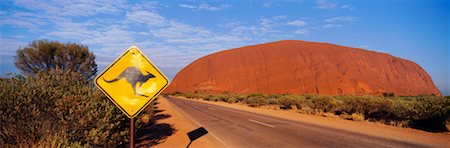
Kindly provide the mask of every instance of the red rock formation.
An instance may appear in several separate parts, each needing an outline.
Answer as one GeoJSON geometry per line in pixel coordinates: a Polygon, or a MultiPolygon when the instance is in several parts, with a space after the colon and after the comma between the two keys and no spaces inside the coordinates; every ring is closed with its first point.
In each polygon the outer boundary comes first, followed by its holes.
{"type": "Polygon", "coordinates": [[[300,94],[358,95],[381,95],[385,92],[391,92],[398,96],[411,95],[432,94],[441,95],[428,74],[420,66],[413,62],[395,57],[388,54],[324,43],[287,40],[226,50],[203,57],[193,62],[178,73],[169,87],[165,92],[177,92],[220,93],[226,92],[247,94],[252,93],[279,94],[283,93],[300,94]]]}

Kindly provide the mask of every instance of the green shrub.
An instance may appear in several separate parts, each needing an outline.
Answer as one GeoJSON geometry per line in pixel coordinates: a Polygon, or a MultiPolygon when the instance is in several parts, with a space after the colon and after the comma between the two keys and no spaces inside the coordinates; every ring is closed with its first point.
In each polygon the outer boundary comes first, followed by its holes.
{"type": "Polygon", "coordinates": [[[211,95],[208,95],[204,97],[203,96],[203,100],[209,101],[213,101],[215,96],[210,94],[211,95]]]}
{"type": "Polygon", "coordinates": [[[293,97],[294,105],[295,105],[297,109],[301,109],[305,106],[307,106],[306,104],[306,100],[304,96],[298,95],[293,96],[294,98],[293,97]]]}
{"type": "Polygon", "coordinates": [[[296,95],[285,95],[283,96],[282,96],[276,99],[277,104],[279,105],[281,109],[291,109],[292,107],[296,102],[295,103],[295,98],[292,98],[296,95]]]}
{"type": "Polygon", "coordinates": [[[128,120],[118,108],[105,96],[91,85],[84,85],[87,84],[82,75],[72,72],[55,69],[45,73],[39,73],[33,78],[16,77],[0,79],[0,112],[1,124],[0,139],[2,144],[13,146],[16,145],[36,147],[52,147],[56,145],[65,147],[80,146],[105,147],[124,146],[128,140],[128,120]]]}
{"type": "Polygon", "coordinates": [[[315,97],[310,100],[311,102],[310,108],[317,110],[321,112],[334,112],[338,106],[337,101],[332,98],[328,96],[317,96],[319,97],[315,97]]]}
{"type": "Polygon", "coordinates": [[[278,103],[278,99],[277,101],[278,98],[269,98],[271,99],[267,99],[269,105],[280,105],[278,103]]]}
{"type": "Polygon", "coordinates": [[[231,97],[227,100],[227,103],[234,104],[232,103],[237,103],[238,101],[236,97],[233,96],[231,97]]]}
{"type": "Polygon", "coordinates": [[[379,97],[372,97],[367,100],[368,101],[365,105],[364,111],[363,115],[364,115],[366,119],[378,121],[376,120],[382,120],[384,119],[389,120],[391,119],[391,115],[392,101],[388,99],[386,99],[379,97]]]}
{"type": "Polygon", "coordinates": [[[218,95],[217,97],[217,101],[222,102],[228,102],[228,99],[232,96],[229,94],[224,94],[222,95],[218,95]]]}
{"type": "Polygon", "coordinates": [[[383,97],[395,97],[395,94],[391,92],[383,92],[383,97]]]}
{"type": "Polygon", "coordinates": [[[248,105],[248,106],[255,107],[259,107],[264,105],[268,105],[269,102],[268,101],[265,97],[264,95],[260,94],[251,94],[253,95],[248,95],[246,99],[245,98],[244,103],[248,105]]]}
{"type": "Polygon", "coordinates": [[[236,98],[238,102],[244,102],[244,100],[248,97],[245,95],[236,95],[236,98]]]}

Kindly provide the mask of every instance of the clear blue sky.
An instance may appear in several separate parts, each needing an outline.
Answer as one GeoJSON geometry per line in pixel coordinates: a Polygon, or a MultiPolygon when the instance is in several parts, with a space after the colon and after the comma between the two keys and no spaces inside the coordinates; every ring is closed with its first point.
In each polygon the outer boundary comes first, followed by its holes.
{"type": "Polygon", "coordinates": [[[155,2],[147,1],[101,0],[93,2],[89,0],[74,2],[64,0],[44,1],[31,1],[27,0],[13,1],[0,1],[0,54],[1,74],[13,72],[19,73],[13,64],[15,50],[26,45],[30,42],[37,39],[47,39],[68,42],[75,42],[85,44],[96,54],[99,70],[102,70],[127,48],[132,45],[136,45],[142,49],[147,56],[171,78],[182,68],[194,60],[210,53],[231,48],[286,39],[290,39],[332,43],[347,46],[388,53],[395,56],[416,62],[430,74],[434,82],[445,95],[450,95],[449,52],[449,2],[445,0],[407,0],[381,1],[377,0],[369,1],[296,0],[240,1],[198,1],[194,0],[182,1],[159,1],[155,2]]]}

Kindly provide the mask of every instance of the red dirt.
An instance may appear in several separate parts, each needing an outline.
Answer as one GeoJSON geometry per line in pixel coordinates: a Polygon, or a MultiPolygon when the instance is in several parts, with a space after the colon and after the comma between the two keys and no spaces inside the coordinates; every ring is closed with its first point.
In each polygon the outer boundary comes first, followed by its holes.
{"type": "Polygon", "coordinates": [[[176,92],[221,93],[225,92],[245,94],[255,93],[276,94],[286,93],[299,94],[355,95],[381,95],[385,92],[391,92],[399,96],[433,94],[441,96],[441,92],[437,88],[428,74],[417,64],[411,61],[395,57],[388,54],[330,44],[289,40],[275,42],[226,50],[203,57],[193,62],[178,73],[164,93],[176,92]]]}

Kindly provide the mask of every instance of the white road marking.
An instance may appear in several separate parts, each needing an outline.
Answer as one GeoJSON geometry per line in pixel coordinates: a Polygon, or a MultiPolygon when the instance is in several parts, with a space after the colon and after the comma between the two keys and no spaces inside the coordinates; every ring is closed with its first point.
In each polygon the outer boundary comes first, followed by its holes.
{"type": "Polygon", "coordinates": [[[209,107],[207,108],[211,110],[215,110],[217,109],[211,108],[213,107],[209,107]]]}
{"type": "Polygon", "coordinates": [[[262,125],[273,128],[276,128],[274,127],[276,126],[272,125],[258,121],[250,119],[248,119],[248,121],[256,123],[262,125]]]}

